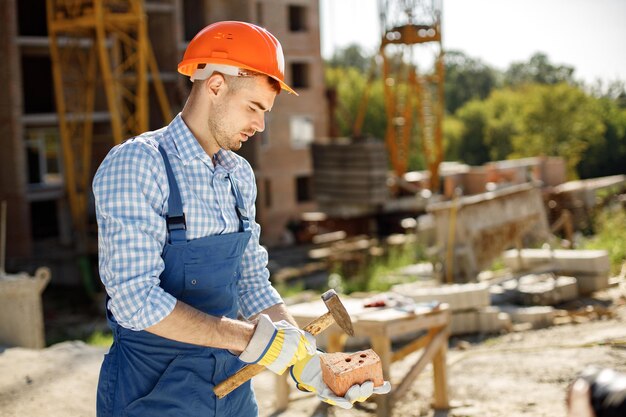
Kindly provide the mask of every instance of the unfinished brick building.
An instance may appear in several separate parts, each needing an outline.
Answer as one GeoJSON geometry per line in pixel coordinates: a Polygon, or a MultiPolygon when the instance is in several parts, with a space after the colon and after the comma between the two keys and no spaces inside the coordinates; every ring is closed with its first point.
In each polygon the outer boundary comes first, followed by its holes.
{"type": "MultiPolygon", "coordinates": [[[[286,58],[286,77],[289,84],[299,93],[300,97],[281,94],[267,119],[266,130],[244,146],[241,152],[251,163],[256,173],[258,189],[257,218],[263,229],[263,244],[270,245],[280,244],[287,222],[303,212],[316,209],[311,188],[312,165],[309,145],[327,131],[323,77],[323,67],[320,49],[319,5],[317,0],[150,0],[145,2],[145,10],[148,17],[149,35],[172,109],[176,113],[181,109],[190,84],[186,78],[177,74],[176,67],[190,39],[204,26],[218,20],[240,20],[252,22],[267,28],[281,40],[286,58]]],[[[27,263],[30,258],[40,260],[47,255],[38,251],[38,241],[56,241],[71,246],[72,230],[63,178],[63,164],[53,87],[49,41],[46,23],[46,2],[41,0],[3,0],[0,4],[0,134],[2,145],[0,156],[0,199],[8,202],[8,228],[7,269],[27,263]]],[[[95,101],[92,172],[112,145],[109,114],[100,81],[95,101]]],[[[150,128],[158,128],[164,123],[155,108],[150,108],[150,128]]]]}

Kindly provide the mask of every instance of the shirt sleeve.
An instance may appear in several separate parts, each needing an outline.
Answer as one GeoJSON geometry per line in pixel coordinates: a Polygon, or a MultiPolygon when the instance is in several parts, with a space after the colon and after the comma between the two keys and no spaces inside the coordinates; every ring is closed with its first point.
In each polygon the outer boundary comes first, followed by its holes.
{"type": "Polygon", "coordinates": [[[241,312],[247,319],[274,305],[283,303],[281,296],[273,287],[269,279],[270,274],[267,268],[268,258],[267,250],[260,245],[260,225],[255,221],[256,211],[255,204],[257,192],[254,174],[248,162],[243,160],[242,174],[238,183],[244,197],[249,218],[252,234],[243,256],[242,263],[242,274],[238,282],[238,293],[241,312]]]}
{"type": "Polygon", "coordinates": [[[131,140],[114,148],[105,159],[94,176],[93,187],[98,225],[99,265],[101,279],[110,298],[108,306],[116,321],[123,327],[134,330],[142,330],[155,324],[171,313],[177,300],[161,288],[159,276],[165,267],[161,255],[166,239],[166,221],[162,216],[167,192],[161,188],[161,184],[168,184],[158,150],[152,145],[131,140]]]}

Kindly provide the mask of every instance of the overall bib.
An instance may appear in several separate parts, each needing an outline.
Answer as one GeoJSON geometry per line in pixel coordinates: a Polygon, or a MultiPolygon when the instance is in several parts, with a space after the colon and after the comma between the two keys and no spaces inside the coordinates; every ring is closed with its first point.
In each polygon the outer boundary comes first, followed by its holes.
{"type": "MultiPolygon", "coordinates": [[[[139,417],[170,416],[174,417],[258,416],[258,408],[249,381],[222,399],[217,399],[213,392],[214,386],[239,370],[244,364],[226,350],[199,346],[170,340],[145,331],[133,331],[118,325],[107,309],[107,316],[114,338],[110,351],[106,354],[100,373],[97,397],[97,417],[139,417]]],[[[210,236],[189,241],[186,238],[186,226],[179,189],[164,148],[159,147],[166,169],[169,186],[167,225],[169,237],[162,254],[166,266],[160,277],[162,288],[178,299],[210,315],[236,318],[238,311],[237,283],[240,273],[242,255],[252,234],[243,199],[234,179],[228,175],[235,198],[240,227],[237,233],[210,236]]]]}

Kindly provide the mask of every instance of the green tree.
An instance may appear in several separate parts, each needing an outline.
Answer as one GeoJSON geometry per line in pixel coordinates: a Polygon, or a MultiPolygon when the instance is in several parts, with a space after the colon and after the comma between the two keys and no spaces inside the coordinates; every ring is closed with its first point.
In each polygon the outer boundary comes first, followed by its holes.
{"type": "Polygon", "coordinates": [[[601,110],[601,116],[605,129],[604,137],[599,140],[592,142],[585,153],[585,157],[581,159],[577,166],[577,172],[581,178],[591,178],[610,175],[622,174],[626,173],[626,109],[619,107],[619,97],[615,100],[604,98],[598,100],[601,110]]]}
{"type": "Polygon", "coordinates": [[[576,177],[576,167],[580,164],[590,170],[599,167],[624,167],[622,155],[624,131],[623,114],[614,103],[610,106],[587,94],[577,87],[562,83],[555,85],[530,84],[516,89],[509,88],[496,90],[484,101],[476,100],[468,102],[456,112],[454,120],[463,126],[444,130],[447,146],[447,158],[457,158],[468,164],[479,165],[492,160],[539,156],[560,156],[565,159],[570,176],[576,177]],[[611,144],[612,156],[607,155],[607,144],[611,144]],[[605,130],[609,136],[605,139],[605,130]]]}
{"type": "Polygon", "coordinates": [[[461,160],[460,150],[460,146],[465,128],[462,120],[454,116],[446,116],[443,125],[444,149],[445,161],[454,161],[461,160]]]}
{"type": "Polygon", "coordinates": [[[460,134],[460,139],[458,143],[458,149],[454,151],[458,155],[458,159],[470,165],[481,165],[490,160],[489,151],[485,141],[485,137],[488,121],[488,116],[487,107],[483,101],[474,100],[465,104],[456,114],[457,118],[464,124],[460,134]]]}
{"type": "Polygon", "coordinates": [[[445,106],[448,113],[452,114],[465,103],[474,99],[485,99],[497,85],[498,73],[492,68],[483,63],[482,61],[469,57],[461,51],[447,51],[444,57],[445,73],[445,106]]]}
{"type": "Polygon", "coordinates": [[[572,85],[576,84],[573,78],[574,68],[567,65],[555,65],[551,63],[546,55],[542,53],[535,53],[527,63],[523,62],[512,63],[506,71],[504,75],[504,84],[510,86],[517,86],[534,83],[543,84],[550,84],[567,83],[572,85]]]}
{"type": "MultiPolygon", "coordinates": [[[[365,98],[364,94],[367,83],[366,76],[355,67],[327,67],[325,71],[326,86],[336,90],[338,105],[335,116],[341,136],[351,136],[353,132],[353,126],[361,104],[365,98]]],[[[371,84],[362,131],[362,135],[384,139],[386,124],[386,120],[382,81],[377,79],[371,84]]]]}
{"type": "Polygon", "coordinates": [[[366,73],[369,71],[372,59],[372,55],[364,51],[362,47],[357,44],[351,44],[343,48],[336,50],[330,60],[327,61],[327,65],[333,68],[343,67],[344,68],[350,67],[358,69],[362,73],[366,73]]]}
{"type": "Polygon", "coordinates": [[[522,119],[519,132],[511,137],[513,151],[509,157],[525,157],[542,155],[563,157],[567,163],[569,176],[576,177],[576,167],[591,144],[601,140],[604,134],[605,127],[602,122],[601,109],[596,99],[587,95],[579,88],[562,83],[555,85],[529,85],[516,91],[523,97],[523,103],[520,114],[522,119]]]}
{"type": "Polygon", "coordinates": [[[491,161],[507,159],[513,151],[512,138],[519,133],[522,128],[522,121],[520,114],[523,102],[523,97],[510,89],[502,89],[494,91],[485,103],[488,122],[485,131],[484,141],[489,150],[489,157],[491,161]]]}

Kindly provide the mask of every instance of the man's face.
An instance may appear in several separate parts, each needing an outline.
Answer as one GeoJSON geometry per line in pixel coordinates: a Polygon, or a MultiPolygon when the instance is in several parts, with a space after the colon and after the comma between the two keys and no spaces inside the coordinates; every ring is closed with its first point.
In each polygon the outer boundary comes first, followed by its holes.
{"type": "Polygon", "coordinates": [[[262,76],[247,77],[235,92],[231,89],[218,99],[208,118],[208,129],[220,148],[235,151],[241,148],[242,144],[257,131],[263,131],[265,127],[264,117],[266,112],[271,110],[276,96],[276,92],[271,87],[266,78],[262,76]]]}

